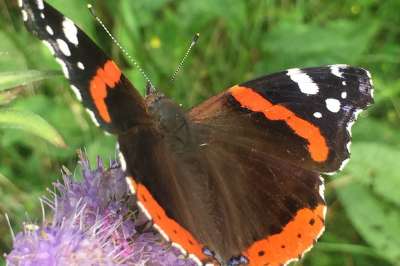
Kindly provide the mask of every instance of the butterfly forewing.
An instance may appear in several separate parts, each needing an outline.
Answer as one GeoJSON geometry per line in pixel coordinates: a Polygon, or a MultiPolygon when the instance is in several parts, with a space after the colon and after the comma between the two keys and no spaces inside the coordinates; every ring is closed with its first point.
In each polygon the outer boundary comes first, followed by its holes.
{"type": "Polygon", "coordinates": [[[137,124],[145,123],[147,119],[143,99],[122,73],[118,66],[77,26],[68,18],[64,16],[50,5],[40,0],[20,0],[22,17],[28,29],[36,35],[51,51],[62,68],[64,74],[70,83],[71,88],[77,97],[87,109],[96,124],[100,124],[104,129],[112,133],[125,131],[137,124]]]}
{"type": "Polygon", "coordinates": [[[228,127],[238,126],[237,134],[232,135],[232,142],[242,146],[244,142],[251,143],[257,143],[258,149],[273,153],[281,159],[308,169],[320,172],[333,172],[342,167],[349,157],[349,150],[352,125],[360,112],[372,103],[372,86],[369,74],[366,70],[344,65],[331,65],[333,66],[301,69],[293,69],[265,76],[233,87],[225,93],[211,99],[190,111],[190,115],[196,123],[205,124],[217,131],[234,130],[228,127]]]}

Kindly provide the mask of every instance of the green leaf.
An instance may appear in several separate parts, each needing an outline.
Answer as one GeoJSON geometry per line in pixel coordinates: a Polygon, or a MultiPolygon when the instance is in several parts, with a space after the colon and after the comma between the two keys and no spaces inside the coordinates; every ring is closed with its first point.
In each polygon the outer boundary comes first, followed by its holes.
{"type": "Polygon", "coordinates": [[[400,238],[398,237],[400,234],[400,211],[392,204],[387,202],[378,195],[374,194],[366,185],[361,184],[358,182],[351,182],[345,186],[338,188],[337,192],[340,198],[348,216],[354,226],[361,236],[385,258],[395,264],[399,261],[400,257],[400,238]]]}
{"type": "Polygon", "coordinates": [[[0,70],[6,70],[8,71],[21,69],[26,68],[26,60],[20,50],[14,39],[11,37],[5,32],[0,31],[0,70]]]}
{"type": "Polygon", "coordinates": [[[360,183],[370,187],[373,192],[378,196],[397,205],[399,208],[400,204],[400,195],[399,191],[400,185],[400,174],[398,170],[400,151],[394,147],[378,143],[362,142],[360,143],[355,143],[352,147],[352,156],[351,161],[345,170],[344,173],[349,175],[360,183]]]}
{"type": "Polygon", "coordinates": [[[335,243],[321,242],[313,248],[315,248],[315,249],[327,252],[339,252],[353,254],[353,255],[358,254],[366,256],[376,257],[381,258],[381,255],[378,253],[373,249],[369,247],[359,245],[342,243],[335,243]]]}
{"type": "Polygon", "coordinates": [[[24,70],[22,71],[0,72],[0,91],[7,90],[18,86],[22,86],[34,82],[62,75],[60,71],[49,71],[29,70],[24,70]]]}
{"type": "MultiPolygon", "coordinates": [[[[3,194],[2,193],[1,197],[3,203],[6,198],[8,198],[6,209],[15,211],[16,210],[21,209],[23,206],[23,201],[27,201],[29,199],[29,195],[26,194],[8,178],[1,173],[0,174],[0,191],[5,191],[9,192],[6,194],[11,194],[13,199],[11,200],[10,201],[11,196],[7,197],[9,195],[3,194]]],[[[2,209],[5,207],[1,206],[0,205],[0,209],[3,211],[2,209]]]]}
{"type": "Polygon", "coordinates": [[[364,117],[368,115],[369,109],[367,112],[363,112],[355,124],[352,129],[352,138],[359,141],[372,143],[375,142],[386,143],[384,144],[389,145],[393,148],[398,149],[400,148],[400,131],[393,127],[389,126],[389,123],[385,123],[380,120],[374,119],[370,117],[364,117]]]}
{"type": "Polygon", "coordinates": [[[357,21],[357,22],[345,19],[328,21],[323,25],[316,23],[303,23],[300,21],[295,21],[285,20],[272,27],[271,31],[266,35],[266,40],[262,44],[264,52],[271,55],[268,61],[260,62],[259,69],[268,69],[275,70],[296,66],[299,67],[337,63],[358,64],[362,61],[371,39],[375,36],[379,24],[373,20],[366,21],[362,20],[357,21]],[[270,60],[274,61],[273,69],[271,69],[270,60]]]}
{"type": "Polygon", "coordinates": [[[26,111],[15,110],[5,109],[0,109],[0,128],[5,128],[18,129],[26,131],[32,134],[42,138],[46,140],[56,146],[61,147],[67,147],[63,139],[59,133],[45,120],[40,116],[36,114],[26,111]]]}

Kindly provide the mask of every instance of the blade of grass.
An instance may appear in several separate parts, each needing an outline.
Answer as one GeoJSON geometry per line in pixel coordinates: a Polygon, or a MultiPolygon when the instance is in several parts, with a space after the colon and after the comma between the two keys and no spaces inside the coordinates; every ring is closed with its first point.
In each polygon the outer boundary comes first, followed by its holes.
{"type": "Polygon", "coordinates": [[[26,111],[5,109],[0,109],[0,128],[5,128],[20,129],[42,138],[46,140],[52,144],[56,146],[65,148],[66,145],[63,139],[56,129],[40,116],[31,112],[26,111]]]}
{"type": "Polygon", "coordinates": [[[2,91],[14,88],[18,86],[22,86],[30,83],[62,75],[60,71],[50,71],[30,70],[24,70],[22,71],[0,72],[0,91],[2,91]]]}
{"type": "Polygon", "coordinates": [[[315,247],[315,249],[320,251],[327,252],[336,252],[349,253],[355,255],[360,255],[373,257],[377,258],[384,259],[386,258],[380,254],[374,249],[370,247],[352,244],[340,243],[334,243],[320,242],[315,247]]]}

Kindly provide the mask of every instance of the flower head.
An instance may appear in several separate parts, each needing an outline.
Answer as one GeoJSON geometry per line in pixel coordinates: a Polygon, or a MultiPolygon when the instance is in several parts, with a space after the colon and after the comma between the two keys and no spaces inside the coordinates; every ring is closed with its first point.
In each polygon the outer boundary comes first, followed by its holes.
{"type": "Polygon", "coordinates": [[[183,259],[178,250],[165,243],[159,235],[151,230],[144,231],[139,230],[148,221],[138,212],[134,196],[129,194],[128,188],[125,182],[125,175],[116,162],[110,162],[110,167],[106,169],[102,160],[98,159],[96,168],[92,170],[86,157],[81,153],[80,162],[83,177],[81,181],[76,181],[67,169],[63,169],[63,181],[54,183],[55,190],[50,198],[43,197],[43,201],[52,209],[52,221],[44,221],[41,226],[32,225],[25,226],[25,230],[17,234],[14,240],[12,251],[6,257],[8,265],[41,265],[45,266],[49,265],[143,265],[166,266],[173,265],[190,266],[195,265],[192,261],[183,259]]]}

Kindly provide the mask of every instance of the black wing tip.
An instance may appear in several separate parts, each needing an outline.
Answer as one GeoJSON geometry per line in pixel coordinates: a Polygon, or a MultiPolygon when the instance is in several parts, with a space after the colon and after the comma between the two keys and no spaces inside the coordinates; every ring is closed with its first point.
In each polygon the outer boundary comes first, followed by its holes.
{"type": "Polygon", "coordinates": [[[34,30],[34,21],[37,20],[44,19],[45,17],[44,12],[45,8],[48,8],[48,4],[46,3],[42,0],[18,0],[18,5],[21,11],[24,24],[26,24],[28,28],[34,30]]]}
{"type": "MultiPolygon", "coordinates": [[[[371,105],[374,103],[374,87],[371,73],[368,69],[361,67],[344,64],[336,64],[332,65],[326,65],[330,70],[332,74],[343,78],[347,78],[349,81],[354,80],[357,84],[357,88],[359,92],[359,97],[357,103],[357,112],[359,113],[363,110],[367,109],[371,105]]],[[[356,117],[352,119],[356,120],[356,117]]]]}
{"type": "Polygon", "coordinates": [[[359,106],[353,111],[349,120],[346,124],[346,137],[347,141],[345,145],[346,154],[341,162],[340,167],[334,172],[324,174],[334,174],[343,170],[349,161],[351,156],[352,127],[357,120],[360,114],[364,111],[370,106],[374,103],[374,88],[372,76],[369,70],[365,68],[361,67],[351,66],[347,66],[343,69],[343,73],[349,75],[356,77],[359,84],[358,88],[360,93],[359,106]]]}
{"type": "Polygon", "coordinates": [[[340,70],[344,75],[348,75],[356,77],[358,82],[359,82],[360,93],[365,96],[366,96],[365,102],[365,106],[363,109],[372,104],[373,103],[374,93],[374,87],[371,72],[367,69],[362,67],[354,66],[343,64],[334,64],[336,65],[331,65],[327,66],[332,70],[336,68],[340,69],[340,70]]]}
{"type": "Polygon", "coordinates": [[[48,4],[43,0],[18,0],[18,5],[20,9],[25,10],[44,10],[47,5],[48,7],[48,4]]]}
{"type": "Polygon", "coordinates": [[[374,102],[374,86],[372,76],[370,72],[367,69],[361,68],[365,73],[366,77],[363,81],[365,82],[360,82],[361,85],[359,85],[364,87],[362,88],[369,97],[369,102],[368,100],[367,106],[372,105],[374,102]]]}

